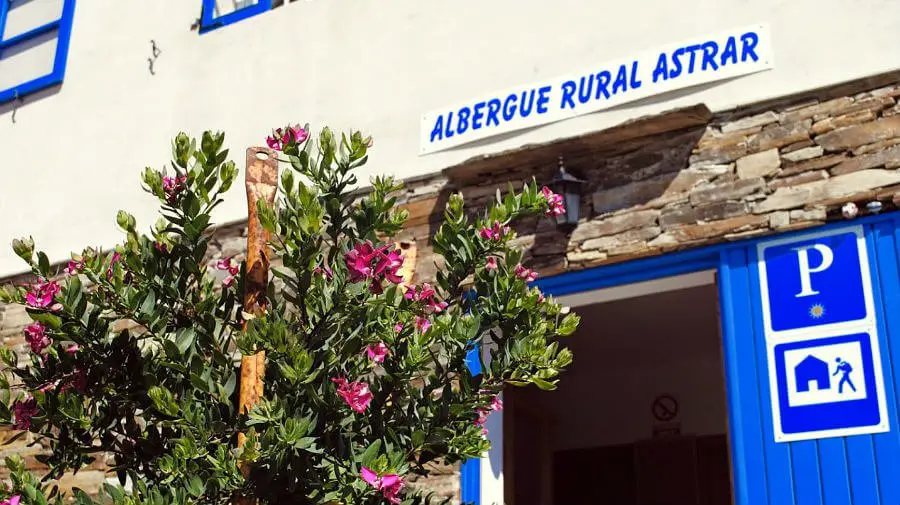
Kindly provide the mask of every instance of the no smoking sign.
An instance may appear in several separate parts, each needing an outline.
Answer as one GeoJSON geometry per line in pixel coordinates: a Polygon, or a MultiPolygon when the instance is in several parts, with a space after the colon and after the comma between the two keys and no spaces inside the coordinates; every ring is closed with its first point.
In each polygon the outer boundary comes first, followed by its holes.
{"type": "Polygon", "coordinates": [[[666,395],[662,395],[655,398],[652,404],[652,414],[657,421],[664,422],[672,421],[677,417],[679,408],[676,400],[672,396],[666,395]]]}

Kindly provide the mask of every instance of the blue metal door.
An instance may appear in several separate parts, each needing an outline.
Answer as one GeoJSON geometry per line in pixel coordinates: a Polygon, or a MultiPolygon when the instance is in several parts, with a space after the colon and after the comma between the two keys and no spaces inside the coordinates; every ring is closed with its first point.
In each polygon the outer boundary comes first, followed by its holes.
{"type": "MultiPolygon", "coordinates": [[[[875,319],[874,323],[880,362],[889,431],[881,433],[785,442],[776,442],[776,431],[782,426],[773,416],[772,390],[769,375],[774,364],[766,340],[757,242],[722,249],[719,271],[719,284],[725,353],[731,445],[736,503],[740,505],[768,504],[773,505],[900,505],[900,433],[897,416],[898,394],[895,379],[900,373],[894,366],[900,366],[900,271],[898,267],[900,240],[897,217],[880,216],[874,220],[823,227],[838,231],[850,225],[862,226],[868,260],[875,319]]],[[[835,305],[838,312],[853,304],[849,298],[845,305],[835,305]]],[[[822,311],[820,306],[812,313],[819,318],[822,311]]]]}

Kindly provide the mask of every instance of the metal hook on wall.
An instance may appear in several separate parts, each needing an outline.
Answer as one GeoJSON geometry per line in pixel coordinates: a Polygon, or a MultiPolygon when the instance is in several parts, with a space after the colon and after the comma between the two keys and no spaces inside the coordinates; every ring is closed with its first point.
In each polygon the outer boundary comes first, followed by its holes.
{"type": "Polygon", "coordinates": [[[24,103],[24,100],[19,94],[17,89],[14,93],[14,103],[11,115],[11,120],[14,125],[16,122],[16,117],[17,111],[20,105],[24,103]]]}
{"type": "Polygon", "coordinates": [[[154,66],[155,61],[161,53],[161,51],[158,47],[155,41],[151,39],[151,49],[152,57],[148,58],[149,70],[151,75],[155,75],[154,66]]]}

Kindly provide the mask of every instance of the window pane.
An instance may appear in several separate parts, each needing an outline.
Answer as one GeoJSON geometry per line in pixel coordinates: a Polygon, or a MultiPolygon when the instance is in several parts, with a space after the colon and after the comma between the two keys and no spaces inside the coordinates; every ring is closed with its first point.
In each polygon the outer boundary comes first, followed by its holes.
{"type": "Polygon", "coordinates": [[[215,3],[214,17],[217,17],[229,14],[243,8],[252,6],[257,4],[259,0],[216,0],[215,3]]]}
{"type": "Polygon", "coordinates": [[[64,0],[10,0],[10,11],[8,12],[4,31],[0,40],[7,40],[15,36],[51,22],[60,19],[64,0]]]}
{"type": "Polygon", "coordinates": [[[57,31],[53,30],[33,39],[24,42],[4,51],[0,56],[0,90],[6,90],[16,86],[51,73],[54,66],[57,41],[57,31]]]}

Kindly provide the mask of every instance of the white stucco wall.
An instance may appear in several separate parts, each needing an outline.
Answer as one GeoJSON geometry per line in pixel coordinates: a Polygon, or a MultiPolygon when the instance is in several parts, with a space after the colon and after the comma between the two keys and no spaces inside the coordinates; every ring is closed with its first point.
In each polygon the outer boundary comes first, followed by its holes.
{"type": "MultiPolygon", "coordinates": [[[[204,129],[225,129],[228,144],[241,165],[245,146],[262,143],[269,128],[290,121],[361,129],[377,139],[368,170],[407,177],[436,171],[476,155],[609,127],[633,117],[702,102],[717,110],[900,68],[900,4],[893,0],[727,0],[600,2],[586,0],[461,2],[435,2],[416,0],[334,2],[321,0],[296,2],[201,36],[188,28],[199,15],[201,0],[156,0],[149,2],[113,0],[78,0],[66,76],[61,89],[29,97],[12,118],[13,104],[0,105],[0,276],[21,271],[21,264],[5,246],[12,238],[30,233],[55,261],[88,244],[109,247],[121,238],[114,221],[116,209],[129,208],[144,225],[155,220],[154,201],[139,190],[139,171],[146,165],[159,167],[169,159],[169,139],[181,129],[197,135],[204,129]],[[775,70],[671,94],[428,156],[419,157],[419,120],[422,113],[518,85],[575,72],[649,48],[756,23],[767,23],[772,31],[775,70]],[[152,76],[147,67],[153,38],[161,50],[152,76]]],[[[239,219],[246,211],[240,185],[217,215],[218,222],[239,219]]]]}

